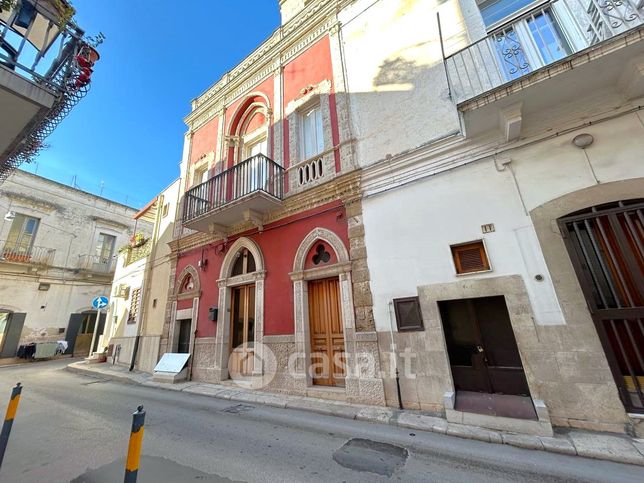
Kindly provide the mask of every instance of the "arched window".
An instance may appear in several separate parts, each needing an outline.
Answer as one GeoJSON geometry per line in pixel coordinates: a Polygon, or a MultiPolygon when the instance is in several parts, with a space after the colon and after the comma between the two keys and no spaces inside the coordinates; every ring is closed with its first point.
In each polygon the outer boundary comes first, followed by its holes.
{"type": "Polygon", "coordinates": [[[255,260],[253,256],[248,249],[244,248],[238,252],[237,258],[234,263],[232,270],[231,276],[236,276],[256,272],[256,265],[255,260]]]}
{"type": "Polygon", "coordinates": [[[193,277],[189,274],[184,277],[184,278],[181,284],[179,292],[180,293],[190,292],[194,290],[194,282],[193,277]]]}

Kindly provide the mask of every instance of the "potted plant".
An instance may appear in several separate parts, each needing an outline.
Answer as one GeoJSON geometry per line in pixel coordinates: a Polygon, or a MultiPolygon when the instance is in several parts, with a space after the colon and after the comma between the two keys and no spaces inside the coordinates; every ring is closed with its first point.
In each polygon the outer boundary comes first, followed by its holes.
{"type": "Polygon", "coordinates": [[[130,238],[131,246],[132,248],[136,248],[141,246],[145,244],[147,242],[147,238],[145,238],[144,234],[139,232],[140,233],[136,233],[130,238]]]}

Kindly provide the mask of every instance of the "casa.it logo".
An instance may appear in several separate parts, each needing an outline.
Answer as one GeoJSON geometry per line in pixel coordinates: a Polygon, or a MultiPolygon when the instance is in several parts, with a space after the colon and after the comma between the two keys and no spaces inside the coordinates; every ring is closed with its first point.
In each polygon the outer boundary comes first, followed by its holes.
{"type": "Polygon", "coordinates": [[[272,381],[275,376],[277,369],[277,363],[275,354],[269,347],[261,343],[254,343],[240,344],[231,351],[228,362],[228,369],[230,378],[234,384],[240,387],[258,389],[268,386],[272,381]]]}

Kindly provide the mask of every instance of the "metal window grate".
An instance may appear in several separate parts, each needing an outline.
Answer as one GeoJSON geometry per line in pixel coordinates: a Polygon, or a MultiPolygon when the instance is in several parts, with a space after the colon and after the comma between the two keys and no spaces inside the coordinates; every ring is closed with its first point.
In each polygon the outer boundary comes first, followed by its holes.
{"type": "Polygon", "coordinates": [[[594,207],[562,218],[559,222],[567,247],[621,397],[626,409],[630,412],[644,413],[644,204],[643,200],[630,200],[594,207]]]}

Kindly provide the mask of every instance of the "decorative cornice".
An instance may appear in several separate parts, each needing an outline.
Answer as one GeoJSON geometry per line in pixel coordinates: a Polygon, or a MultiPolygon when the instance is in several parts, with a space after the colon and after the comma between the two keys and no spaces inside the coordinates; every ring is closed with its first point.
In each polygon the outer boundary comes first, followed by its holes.
{"type": "MultiPolygon", "coordinates": [[[[340,200],[346,205],[358,200],[361,196],[360,171],[357,170],[334,178],[327,182],[289,197],[284,201],[281,208],[267,215],[264,220],[264,227],[284,218],[325,205],[333,201],[340,200]]],[[[221,241],[221,236],[198,232],[173,241],[168,244],[173,253],[184,252],[204,245],[221,241]]],[[[227,234],[228,238],[255,228],[251,223],[245,222],[232,227],[227,234]]]]}
{"type": "Polygon", "coordinates": [[[338,29],[337,12],[356,0],[317,0],[309,3],[305,9],[287,23],[279,28],[263,43],[239,64],[192,102],[193,110],[184,120],[190,129],[196,129],[209,120],[226,105],[253,88],[266,78],[274,74],[275,70],[295,57],[324,35],[338,29]]]}
{"type": "Polygon", "coordinates": [[[8,198],[13,202],[28,206],[34,209],[46,212],[59,211],[63,210],[62,206],[20,193],[11,192],[2,190],[0,193],[4,196],[8,198]]]}
{"type": "Polygon", "coordinates": [[[111,219],[104,218],[97,216],[94,216],[90,217],[92,221],[99,223],[106,226],[110,226],[116,228],[122,229],[123,230],[128,229],[131,227],[129,225],[115,221],[111,219]]]}

